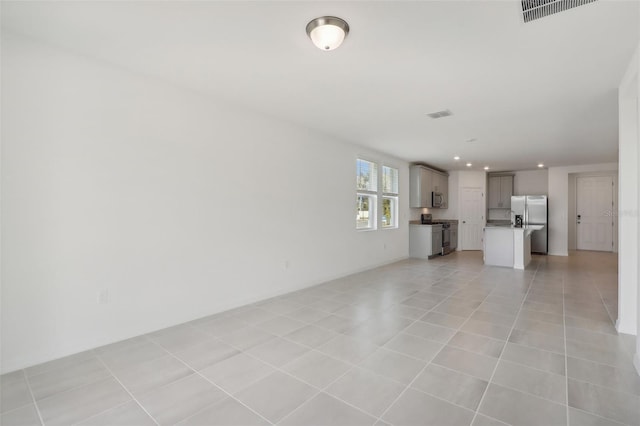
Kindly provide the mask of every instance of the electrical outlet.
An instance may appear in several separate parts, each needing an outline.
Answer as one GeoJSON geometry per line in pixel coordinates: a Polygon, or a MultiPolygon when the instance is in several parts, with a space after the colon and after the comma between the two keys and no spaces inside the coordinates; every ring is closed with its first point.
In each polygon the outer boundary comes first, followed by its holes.
{"type": "Polygon", "coordinates": [[[98,304],[108,304],[109,302],[109,293],[107,289],[102,289],[104,290],[99,291],[97,296],[97,300],[98,304]]]}

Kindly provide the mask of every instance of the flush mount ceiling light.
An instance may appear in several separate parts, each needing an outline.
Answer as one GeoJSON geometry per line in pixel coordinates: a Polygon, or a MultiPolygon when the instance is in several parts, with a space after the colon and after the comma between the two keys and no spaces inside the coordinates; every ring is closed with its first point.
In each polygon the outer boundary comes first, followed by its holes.
{"type": "Polygon", "coordinates": [[[460,157],[458,156],[454,156],[454,160],[460,160],[460,157]]]}
{"type": "Polygon", "coordinates": [[[468,162],[470,163],[466,163],[467,168],[468,167],[471,167],[472,165],[472,163],[468,162]]]}
{"type": "Polygon", "coordinates": [[[544,166],[544,164],[543,163],[539,163],[538,166],[539,168],[543,168],[544,166]]]}
{"type": "Polygon", "coordinates": [[[489,166],[485,166],[484,169],[485,170],[489,170],[490,169],[489,166]]]}
{"type": "Polygon", "coordinates": [[[324,16],[322,17],[316,18],[309,22],[306,27],[306,31],[311,40],[319,49],[327,51],[335,49],[340,46],[349,32],[349,26],[346,21],[340,18],[331,16],[324,16]]]}

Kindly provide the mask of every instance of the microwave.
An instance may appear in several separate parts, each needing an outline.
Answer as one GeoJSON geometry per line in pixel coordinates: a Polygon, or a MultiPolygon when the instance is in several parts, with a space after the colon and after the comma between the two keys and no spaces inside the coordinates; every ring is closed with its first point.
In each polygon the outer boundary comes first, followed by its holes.
{"type": "Polygon", "coordinates": [[[446,208],[446,201],[443,194],[439,192],[432,192],[432,207],[435,208],[446,208]]]}

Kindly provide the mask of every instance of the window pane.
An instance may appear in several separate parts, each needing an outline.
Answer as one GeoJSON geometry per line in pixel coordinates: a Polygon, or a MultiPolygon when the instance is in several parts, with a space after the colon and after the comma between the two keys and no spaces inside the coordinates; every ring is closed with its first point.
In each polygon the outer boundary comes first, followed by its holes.
{"type": "Polygon", "coordinates": [[[377,167],[376,163],[370,162],[365,160],[357,159],[357,173],[356,186],[357,190],[370,191],[377,191],[377,167]]]}
{"type": "Polygon", "coordinates": [[[383,193],[398,194],[398,170],[394,168],[383,166],[383,175],[382,177],[383,193]]]}
{"type": "Polygon", "coordinates": [[[397,197],[384,197],[382,201],[382,227],[397,227],[397,214],[396,216],[397,208],[397,197]]]}
{"type": "Polygon", "coordinates": [[[370,196],[362,195],[357,195],[357,206],[356,228],[361,229],[373,228],[374,221],[375,203],[375,198],[370,196]]]}

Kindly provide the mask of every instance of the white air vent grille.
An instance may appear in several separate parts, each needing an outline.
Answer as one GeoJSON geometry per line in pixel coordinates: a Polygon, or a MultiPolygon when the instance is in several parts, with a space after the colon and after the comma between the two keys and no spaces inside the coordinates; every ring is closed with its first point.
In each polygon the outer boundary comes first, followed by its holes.
{"type": "Polygon", "coordinates": [[[427,116],[432,117],[430,118],[435,119],[450,116],[454,114],[449,110],[442,110],[444,111],[439,111],[431,113],[428,113],[427,116]]]}
{"type": "Polygon", "coordinates": [[[524,20],[525,23],[564,11],[573,8],[597,1],[598,0],[521,0],[524,20]]]}

